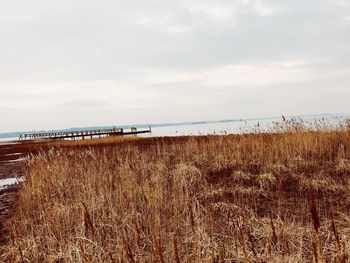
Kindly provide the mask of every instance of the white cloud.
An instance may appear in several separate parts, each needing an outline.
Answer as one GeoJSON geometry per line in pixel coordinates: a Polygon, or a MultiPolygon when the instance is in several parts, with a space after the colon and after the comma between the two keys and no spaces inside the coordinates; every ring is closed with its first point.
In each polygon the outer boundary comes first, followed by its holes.
{"type": "Polygon", "coordinates": [[[171,19],[163,17],[159,17],[155,18],[144,18],[138,19],[132,23],[135,25],[145,27],[151,30],[155,30],[154,29],[162,31],[168,33],[178,35],[186,33],[192,30],[191,26],[189,25],[182,24],[174,21],[171,21],[171,19]]]}
{"type": "Polygon", "coordinates": [[[235,11],[235,6],[231,3],[219,1],[187,1],[184,3],[184,7],[190,12],[194,14],[198,14],[206,16],[207,18],[216,22],[222,22],[226,21],[234,16],[236,9],[235,11]]]}
{"type": "Polygon", "coordinates": [[[22,22],[26,22],[31,21],[34,17],[30,15],[17,15],[19,14],[14,15],[10,15],[0,14],[0,22],[5,23],[11,23],[22,22]]]}
{"type": "Polygon", "coordinates": [[[270,7],[265,4],[264,4],[262,0],[254,0],[253,3],[253,5],[258,14],[260,14],[262,16],[272,16],[275,12],[275,10],[271,7],[270,7]]]}
{"type": "Polygon", "coordinates": [[[265,115],[279,114],[287,109],[300,113],[348,111],[348,102],[344,99],[349,92],[350,78],[349,27],[349,1],[341,0],[280,1],[262,0],[187,0],[101,1],[65,0],[59,1],[28,0],[24,1],[0,1],[0,115],[3,116],[1,130],[62,127],[101,124],[109,124],[116,119],[124,123],[170,121],[182,120],[265,115]],[[301,96],[307,105],[300,105],[301,96]]]}
{"type": "Polygon", "coordinates": [[[330,2],[333,2],[331,3],[341,6],[346,7],[350,7],[350,2],[346,0],[335,0],[330,2]]]}
{"type": "Polygon", "coordinates": [[[175,86],[187,85],[185,86],[202,87],[235,87],[239,86],[244,87],[257,87],[276,84],[293,83],[310,82],[319,80],[332,78],[350,73],[350,69],[346,69],[342,71],[335,69],[318,70],[314,69],[313,65],[305,60],[300,59],[298,60],[292,60],[251,64],[244,63],[242,64],[233,64],[225,65],[205,70],[191,72],[185,71],[179,71],[153,70],[152,69],[144,71],[145,80],[142,80],[149,85],[156,85],[165,87],[168,85],[175,86]]]}

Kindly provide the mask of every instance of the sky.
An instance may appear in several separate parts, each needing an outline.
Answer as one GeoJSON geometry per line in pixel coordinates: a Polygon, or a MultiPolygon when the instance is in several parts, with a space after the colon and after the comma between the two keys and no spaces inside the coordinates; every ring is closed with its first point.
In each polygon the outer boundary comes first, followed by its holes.
{"type": "Polygon", "coordinates": [[[0,131],[17,131],[107,125],[207,120],[326,113],[350,113],[350,1],[346,0],[174,0],[59,0],[0,0],[0,131]]]}

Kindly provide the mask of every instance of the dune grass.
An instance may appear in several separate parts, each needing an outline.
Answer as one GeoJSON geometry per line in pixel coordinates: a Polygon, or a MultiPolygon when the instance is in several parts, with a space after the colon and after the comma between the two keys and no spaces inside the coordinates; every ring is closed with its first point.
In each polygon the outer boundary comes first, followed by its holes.
{"type": "Polygon", "coordinates": [[[218,136],[132,139],[82,145],[78,143],[55,143],[50,148],[31,158],[26,165],[26,180],[21,189],[16,213],[6,224],[12,240],[1,248],[3,261],[16,262],[238,262],[350,262],[350,132],[348,128],[342,128],[335,131],[308,131],[298,128],[277,133],[218,136]]]}

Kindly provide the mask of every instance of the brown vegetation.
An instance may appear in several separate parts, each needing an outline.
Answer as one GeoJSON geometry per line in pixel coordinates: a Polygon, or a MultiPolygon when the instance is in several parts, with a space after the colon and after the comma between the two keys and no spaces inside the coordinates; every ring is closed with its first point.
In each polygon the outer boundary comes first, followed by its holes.
{"type": "Polygon", "coordinates": [[[26,180],[20,190],[17,212],[6,224],[12,240],[1,248],[3,260],[11,262],[221,262],[350,262],[350,131],[343,128],[337,131],[308,131],[297,129],[280,133],[197,137],[132,139],[106,142],[101,145],[90,141],[89,145],[57,143],[33,158],[26,165],[26,180]]]}

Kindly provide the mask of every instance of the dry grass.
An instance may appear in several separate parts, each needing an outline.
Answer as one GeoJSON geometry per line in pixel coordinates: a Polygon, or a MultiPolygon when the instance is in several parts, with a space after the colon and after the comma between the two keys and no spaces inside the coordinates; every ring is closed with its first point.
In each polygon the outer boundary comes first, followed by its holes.
{"type": "Polygon", "coordinates": [[[12,262],[222,262],[350,262],[350,131],[345,128],[335,131],[306,131],[299,128],[282,133],[233,136],[221,136],[133,139],[83,145],[76,143],[55,143],[51,148],[34,157],[28,162],[26,172],[27,179],[21,189],[17,212],[6,224],[13,240],[2,247],[2,260],[12,262]]]}

